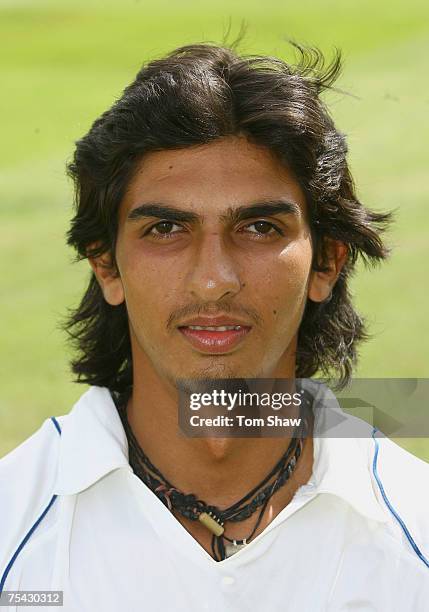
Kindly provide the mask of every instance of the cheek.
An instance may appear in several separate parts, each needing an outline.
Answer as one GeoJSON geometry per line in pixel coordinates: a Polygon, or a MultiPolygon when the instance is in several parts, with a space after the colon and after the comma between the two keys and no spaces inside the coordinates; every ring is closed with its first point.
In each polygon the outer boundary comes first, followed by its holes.
{"type": "Polygon", "coordinates": [[[306,240],[301,240],[290,244],[283,250],[270,271],[266,274],[264,286],[261,296],[269,307],[269,315],[275,319],[279,325],[287,324],[288,325],[301,315],[306,302],[312,257],[311,244],[306,240]],[[266,301],[267,295],[271,295],[271,300],[266,301]]]}
{"type": "Polygon", "coordinates": [[[117,254],[118,264],[123,284],[127,309],[131,324],[136,330],[147,320],[147,316],[153,308],[153,303],[157,298],[157,273],[154,265],[140,257],[137,249],[128,248],[124,248],[117,254]]]}
{"type": "Polygon", "coordinates": [[[177,271],[177,265],[171,275],[168,270],[163,269],[161,273],[158,265],[145,258],[144,264],[141,257],[129,258],[126,266],[122,268],[121,272],[123,283],[126,303],[131,323],[135,330],[146,330],[148,334],[153,334],[159,329],[165,330],[168,317],[176,304],[180,293],[180,286],[183,281],[177,271]]]}
{"type": "Polygon", "coordinates": [[[298,293],[306,291],[306,289],[311,267],[312,253],[310,240],[304,239],[295,241],[286,246],[280,254],[276,265],[275,276],[280,286],[284,287],[286,292],[294,291],[298,293]]]}

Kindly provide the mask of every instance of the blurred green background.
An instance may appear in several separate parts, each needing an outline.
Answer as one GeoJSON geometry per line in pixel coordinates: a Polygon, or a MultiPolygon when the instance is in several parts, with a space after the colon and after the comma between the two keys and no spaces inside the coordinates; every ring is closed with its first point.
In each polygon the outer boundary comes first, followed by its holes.
{"type": "MultiPolygon", "coordinates": [[[[362,349],[358,375],[372,377],[429,377],[427,315],[429,186],[427,180],[429,91],[427,83],[427,60],[429,49],[429,12],[427,0],[335,0],[290,2],[271,0],[202,1],[193,0],[146,2],[142,0],[104,0],[0,1],[1,127],[0,169],[1,261],[1,328],[0,457],[33,433],[47,416],[65,414],[85,388],[71,382],[65,338],[58,326],[68,307],[77,304],[88,275],[87,263],[72,264],[73,254],[66,248],[64,236],[72,210],[72,191],[63,168],[72,154],[74,141],[86,132],[93,120],[116,99],[143,63],[187,42],[221,41],[230,23],[232,41],[244,20],[248,30],[240,52],[272,54],[293,61],[294,53],[284,38],[317,45],[330,55],[335,45],[344,51],[344,72],[337,86],[353,95],[330,92],[327,101],[340,128],[348,135],[352,168],[362,202],[375,209],[399,208],[389,243],[395,248],[389,263],[374,271],[361,270],[353,284],[357,304],[368,319],[375,338],[362,349]]],[[[416,439],[398,441],[416,454],[429,461],[429,439],[416,439]]]]}

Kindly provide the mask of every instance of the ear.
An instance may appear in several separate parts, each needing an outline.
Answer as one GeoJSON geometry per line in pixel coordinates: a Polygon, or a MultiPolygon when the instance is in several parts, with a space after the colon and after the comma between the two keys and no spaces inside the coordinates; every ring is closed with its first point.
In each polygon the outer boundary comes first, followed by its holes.
{"type": "MultiPolygon", "coordinates": [[[[327,238],[325,241],[325,250],[326,258],[323,264],[328,269],[324,272],[313,270],[311,271],[308,290],[308,298],[315,302],[322,302],[328,299],[341,271],[341,270],[347,259],[348,253],[347,246],[342,242],[327,238]]],[[[319,261],[319,264],[323,263],[319,261]]]]}
{"type": "MultiPolygon", "coordinates": [[[[93,271],[102,290],[106,302],[113,306],[119,305],[123,302],[125,297],[122,281],[116,267],[112,261],[111,253],[107,252],[99,256],[93,257],[89,256],[88,260],[93,271]]],[[[90,245],[90,248],[94,245],[90,245]]]]}

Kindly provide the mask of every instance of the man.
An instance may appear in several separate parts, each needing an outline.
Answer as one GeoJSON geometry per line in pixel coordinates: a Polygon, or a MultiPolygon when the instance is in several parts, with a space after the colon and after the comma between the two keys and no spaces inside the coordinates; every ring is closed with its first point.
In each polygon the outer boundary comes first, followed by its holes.
{"type": "MultiPolygon", "coordinates": [[[[177,420],[178,391],[182,380],[253,379],[308,379],[317,373],[336,375],[341,385],[350,380],[358,343],[365,338],[364,324],[351,303],[347,282],[359,255],[374,263],[387,256],[380,235],[390,215],[368,211],[357,199],[347,164],[345,139],[335,127],[318,95],[333,84],[339,70],[339,57],[321,74],[321,54],[300,49],[301,60],[296,67],[274,58],[238,56],[234,49],[203,44],[186,46],[146,65],[112,108],[97,119],[86,136],[79,141],[69,171],[76,184],[76,213],[69,232],[69,242],[92,267],[89,286],[68,327],[79,351],[72,367],[79,380],[92,385],[67,416],[47,419],[40,429],[0,462],[1,504],[1,590],[62,590],[65,610],[254,611],[426,610],[429,593],[429,525],[425,492],[429,466],[376,433],[363,438],[283,437],[188,437],[179,432],[177,420]]],[[[317,406],[323,394],[315,384],[313,398],[314,427],[324,418],[317,406]]]]}

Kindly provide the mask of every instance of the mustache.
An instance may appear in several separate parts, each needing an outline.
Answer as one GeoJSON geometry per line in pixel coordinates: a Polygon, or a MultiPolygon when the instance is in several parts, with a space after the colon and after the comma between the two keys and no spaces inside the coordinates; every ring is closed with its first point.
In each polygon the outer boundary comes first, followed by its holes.
{"type": "Polygon", "coordinates": [[[232,317],[236,316],[240,318],[249,318],[257,325],[262,324],[262,318],[256,310],[250,307],[241,306],[227,302],[222,303],[220,302],[183,306],[170,314],[167,320],[167,328],[170,329],[175,327],[180,320],[186,317],[197,316],[215,316],[223,314],[228,314],[232,317]]]}

